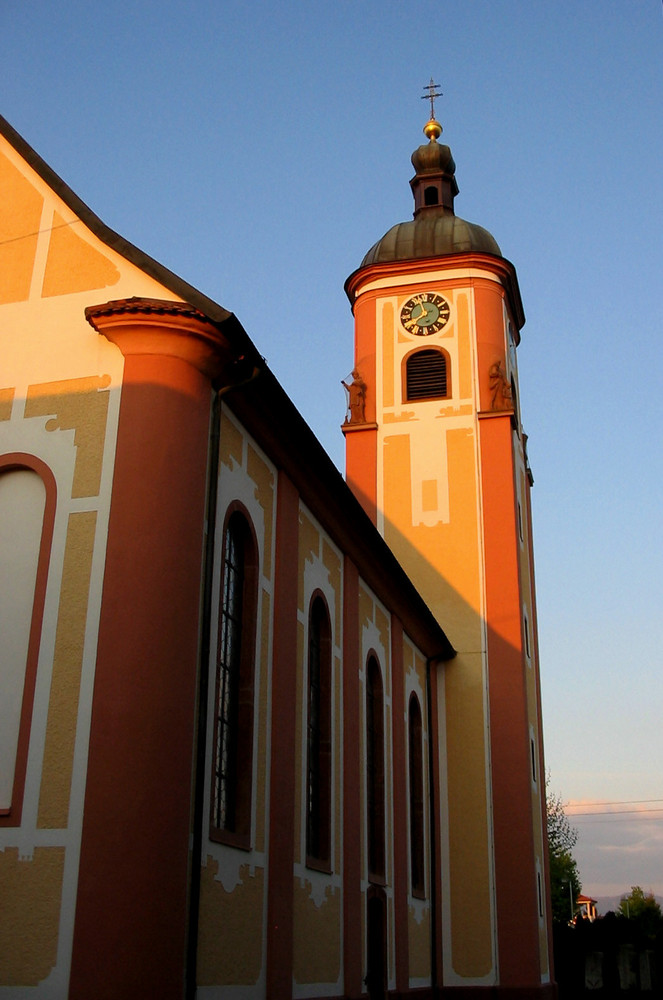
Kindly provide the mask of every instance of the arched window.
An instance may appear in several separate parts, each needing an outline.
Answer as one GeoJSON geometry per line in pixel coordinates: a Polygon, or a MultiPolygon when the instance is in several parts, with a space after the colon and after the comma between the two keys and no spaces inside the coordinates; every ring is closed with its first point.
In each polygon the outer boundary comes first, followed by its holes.
{"type": "Polygon", "coordinates": [[[412,895],[423,898],[425,894],[424,843],[424,785],[422,740],[423,734],[421,708],[417,697],[413,692],[410,697],[408,712],[409,762],[410,845],[411,877],[412,895]]]}
{"type": "Polygon", "coordinates": [[[382,679],[379,665],[375,657],[371,656],[368,661],[366,675],[366,747],[368,855],[369,879],[382,883],[385,876],[385,775],[384,752],[384,704],[382,679]]]}
{"type": "Polygon", "coordinates": [[[427,186],[424,190],[424,203],[426,206],[435,205],[439,204],[439,195],[437,187],[433,186],[427,186]]]}
{"type": "Polygon", "coordinates": [[[330,871],[331,853],[331,631],[328,611],[324,599],[318,595],[312,599],[309,616],[308,655],[307,777],[306,850],[308,866],[330,871]]]}
{"type": "Polygon", "coordinates": [[[0,825],[19,826],[21,821],[35,685],[56,503],[56,488],[53,474],[41,461],[30,455],[12,454],[0,457],[0,591],[2,595],[0,610],[1,661],[0,678],[0,825]]]}
{"type": "Polygon", "coordinates": [[[250,847],[252,770],[254,670],[255,635],[258,585],[258,563],[256,542],[249,523],[242,512],[234,510],[228,519],[224,533],[216,685],[214,732],[214,759],[212,785],[210,834],[212,838],[243,847],[250,847]]]}
{"type": "Polygon", "coordinates": [[[447,355],[443,350],[433,348],[413,351],[406,359],[405,366],[405,397],[408,401],[424,399],[444,398],[449,397],[450,375],[447,355]]]}

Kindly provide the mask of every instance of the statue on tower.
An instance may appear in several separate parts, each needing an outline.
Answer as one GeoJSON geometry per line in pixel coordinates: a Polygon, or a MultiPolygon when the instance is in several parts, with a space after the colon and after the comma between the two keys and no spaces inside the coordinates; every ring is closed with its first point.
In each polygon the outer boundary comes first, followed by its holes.
{"type": "Polygon", "coordinates": [[[502,366],[502,361],[498,360],[492,364],[489,371],[489,375],[491,396],[491,408],[494,410],[503,410],[512,408],[512,392],[511,387],[502,366]]]}
{"type": "Polygon", "coordinates": [[[351,384],[341,379],[342,384],[346,390],[348,396],[347,411],[344,423],[349,424],[365,423],[365,412],[366,384],[363,380],[358,370],[354,369],[351,374],[352,380],[351,384]]]}

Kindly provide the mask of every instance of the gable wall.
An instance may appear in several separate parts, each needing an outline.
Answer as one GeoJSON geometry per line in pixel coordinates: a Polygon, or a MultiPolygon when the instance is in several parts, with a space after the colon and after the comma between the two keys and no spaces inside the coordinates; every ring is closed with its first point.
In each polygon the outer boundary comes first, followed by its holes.
{"type": "Polygon", "coordinates": [[[23,506],[13,529],[15,537],[40,539],[41,554],[38,568],[26,566],[26,546],[21,542],[11,546],[12,561],[3,558],[0,581],[4,593],[15,591],[14,580],[26,576],[41,596],[39,600],[24,599],[21,615],[14,610],[1,623],[3,634],[20,632],[21,618],[30,617],[30,631],[17,635],[8,672],[14,695],[13,716],[19,719],[18,731],[3,759],[9,762],[6,778],[10,801],[0,818],[0,880],[3,886],[2,937],[8,944],[0,959],[0,984],[29,987],[45,981],[57,990],[67,981],[73,929],[89,728],[118,414],[124,363],[119,350],[87,325],[83,309],[92,303],[134,295],[173,298],[172,294],[102,243],[4,139],[0,141],[0,505],[32,477],[44,484],[45,508],[23,506]]]}

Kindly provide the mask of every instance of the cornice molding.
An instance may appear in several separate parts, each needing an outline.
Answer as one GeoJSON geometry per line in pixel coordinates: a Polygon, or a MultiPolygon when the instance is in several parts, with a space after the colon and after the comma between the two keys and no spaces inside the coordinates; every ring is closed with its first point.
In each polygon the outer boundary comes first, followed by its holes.
{"type": "Polygon", "coordinates": [[[118,346],[125,357],[135,355],[160,355],[178,359],[191,365],[215,383],[223,379],[223,372],[229,365],[239,360],[227,339],[207,316],[187,303],[135,297],[129,299],[117,300],[85,308],[86,319],[96,331],[118,346]]]}

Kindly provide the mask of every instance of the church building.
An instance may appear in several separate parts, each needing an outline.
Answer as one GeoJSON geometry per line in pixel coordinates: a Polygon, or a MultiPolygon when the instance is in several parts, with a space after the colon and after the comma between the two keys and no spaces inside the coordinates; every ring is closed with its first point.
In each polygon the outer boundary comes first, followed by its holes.
{"type": "Polygon", "coordinates": [[[433,111],[413,160],[414,219],[395,225],[370,249],[345,285],[354,318],[354,356],[345,423],[345,482],[235,316],[106,227],[9,125],[0,118],[0,996],[52,1000],[262,1000],[329,998],[554,997],[546,849],[544,772],[530,506],[531,477],[518,403],[517,349],[524,317],[515,269],[486,230],[454,215],[455,164],[433,111]]]}

